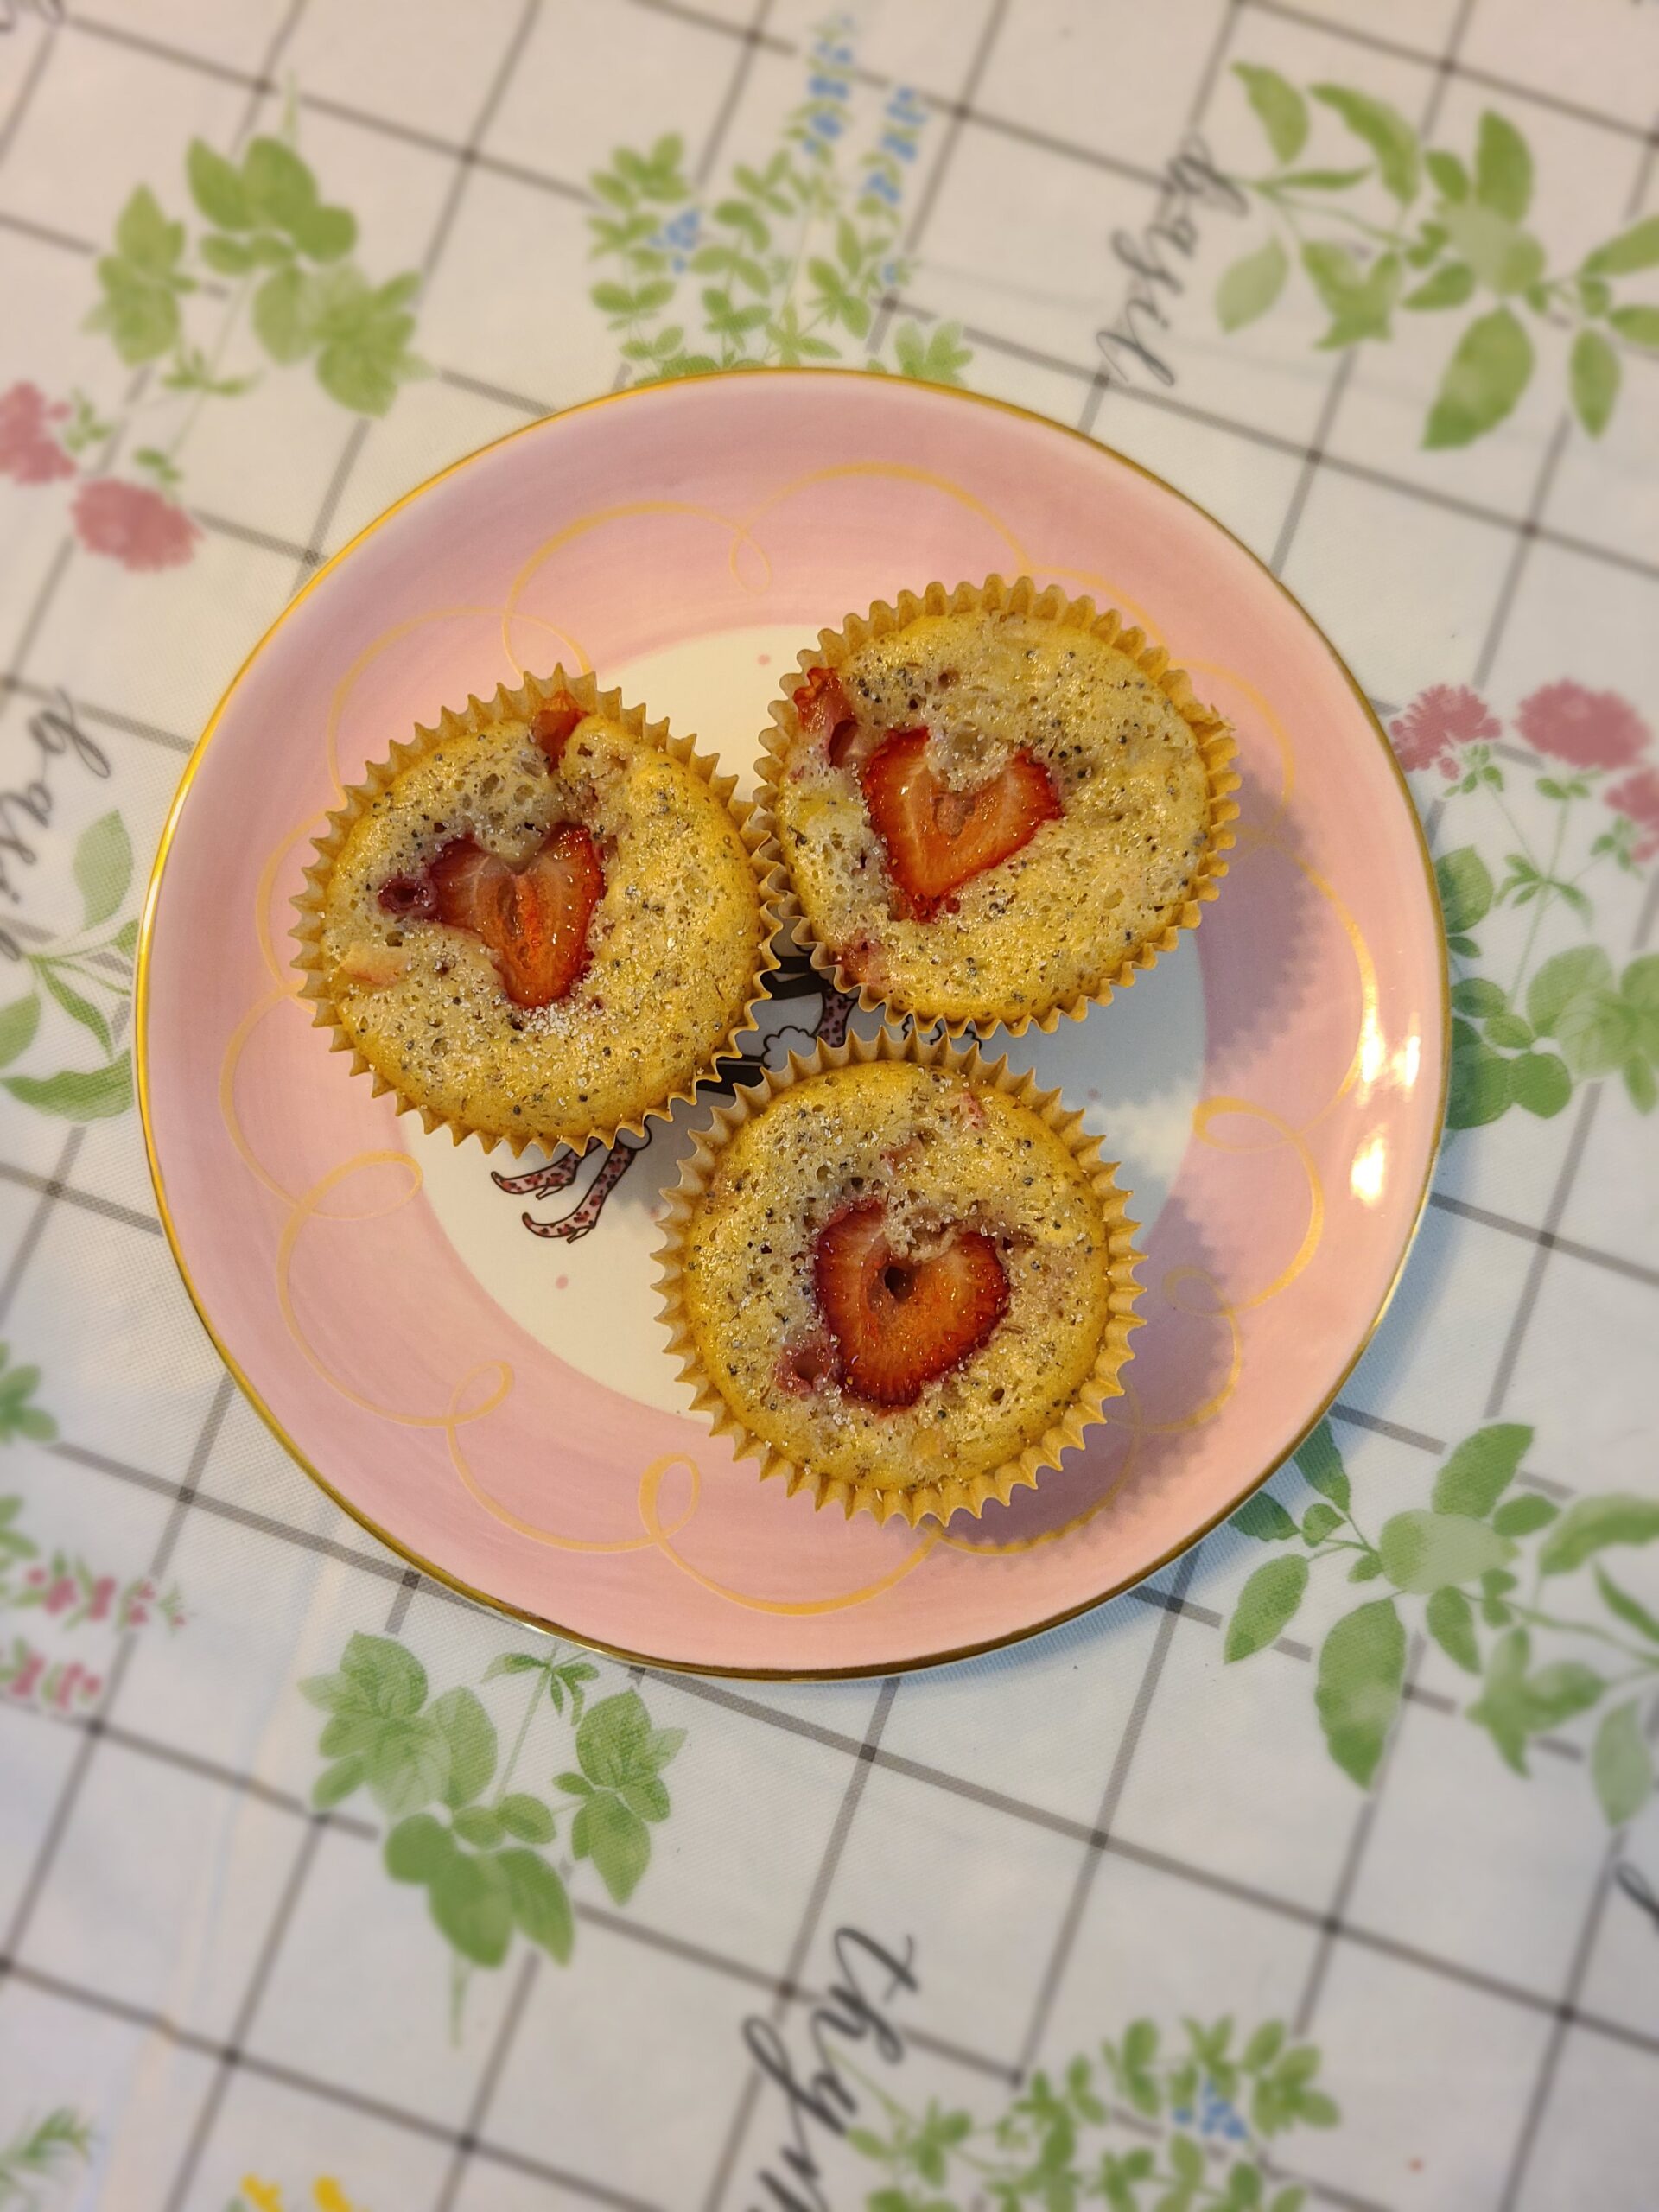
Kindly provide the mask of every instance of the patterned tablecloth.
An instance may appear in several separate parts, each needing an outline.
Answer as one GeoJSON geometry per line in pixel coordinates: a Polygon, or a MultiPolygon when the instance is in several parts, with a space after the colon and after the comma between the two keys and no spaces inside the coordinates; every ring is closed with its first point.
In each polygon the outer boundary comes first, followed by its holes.
{"type": "Polygon", "coordinates": [[[1659,1468],[1655,1467],[1659,786],[1659,5],[1533,0],[874,0],[830,17],[788,0],[8,0],[0,9],[0,2206],[828,2209],[1410,2207],[1649,2212],[1659,2202],[1659,1468]],[[907,1680],[789,1689],[639,1675],[512,1630],[383,1554],[292,1465],[231,1383],[192,1313],[156,1224],[131,1087],[130,974],[144,874],[185,757],[216,696],[289,594],[385,504],[457,454],[595,391],[735,359],[871,364],[1007,397],[1109,442],[1192,494],[1268,561],[1338,640],[1389,725],[1436,850],[1456,988],[1451,1130],[1402,1291],[1327,1422],[1234,1522],[1143,1589],[1028,1646],[907,1680]]]}

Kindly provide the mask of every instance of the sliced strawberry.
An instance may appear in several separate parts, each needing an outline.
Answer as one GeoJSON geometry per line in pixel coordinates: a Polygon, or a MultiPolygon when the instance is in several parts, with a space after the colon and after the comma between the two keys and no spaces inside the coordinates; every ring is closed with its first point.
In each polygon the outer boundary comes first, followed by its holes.
{"type": "Polygon", "coordinates": [[[565,743],[588,712],[568,690],[562,689],[551,695],[537,712],[532,725],[532,734],[545,753],[550,767],[558,767],[565,743]]]}
{"type": "Polygon", "coordinates": [[[842,1387],[849,1394],[880,1406],[913,1404],[925,1386],[971,1355],[985,1342],[1007,1307],[1008,1283],[992,1238],[976,1230],[956,1229],[939,1251],[925,1258],[898,1256],[888,1241],[883,1203],[870,1199],[839,1215],[819,1233],[814,1254],[815,1286],[820,1310],[841,1357],[842,1387]]]}
{"type": "Polygon", "coordinates": [[[471,837],[451,841],[438,855],[429,870],[439,920],[479,935],[495,958],[508,997],[519,1007],[544,1007],[564,997],[588,965],[588,927],[606,885],[592,836],[580,824],[557,824],[531,861],[519,872],[478,846],[471,837]]]}
{"type": "Polygon", "coordinates": [[[386,912],[400,919],[435,918],[437,915],[437,893],[429,871],[421,874],[393,877],[382,886],[378,895],[379,906],[386,912]]]}
{"type": "Polygon", "coordinates": [[[833,741],[838,729],[855,720],[855,710],[837,671],[823,665],[811,669],[791,696],[801,728],[810,739],[833,741]]]}
{"type": "Polygon", "coordinates": [[[1047,769],[1027,751],[1019,751],[1000,772],[972,791],[955,791],[939,778],[928,762],[925,729],[892,732],[862,771],[861,784],[870,817],[885,849],[900,912],[911,918],[930,920],[963,884],[1022,849],[1046,821],[1059,818],[1063,808],[1047,769]]]}

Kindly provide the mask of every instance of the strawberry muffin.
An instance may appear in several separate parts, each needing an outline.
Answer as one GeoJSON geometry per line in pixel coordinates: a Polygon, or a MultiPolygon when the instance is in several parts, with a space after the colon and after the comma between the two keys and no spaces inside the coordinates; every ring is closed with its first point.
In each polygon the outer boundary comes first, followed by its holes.
{"type": "Polygon", "coordinates": [[[910,1520],[970,1510],[1033,1481],[1119,1391],[1135,1297],[1131,1223],[1097,1144],[1033,1082],[939,1046],[886,1039],[819,1054],[718,1116],[674,1194],[663,1260],[666,1312],[684,1373],[739,1452],[825,1502],[910,1520]]]}
{"type": "Polygon", "coordinates": [[[1092,602],[993,578],[982,588],[931,587],[828,633],[773,711],[762,769],[766,861],[816,965],[869,1007],[963,1030],[1053,1026],[1134,981],[1214,897],[1230,836],[1233,743],[1221,718],[1198,704],[1185,675],[1113,613],[1096,616],[1092,602]]]}
{"type": "Polygon", "coordinates": [[[747,1027],[774,956],[749,843],[728,805],[732,785],[665,728],[563,671],[417,733],[334,815],[298,905],[304,991],[336,1042],[427,1123],[514,1147],[605,1140],[689,1095],[747,1027]]]}

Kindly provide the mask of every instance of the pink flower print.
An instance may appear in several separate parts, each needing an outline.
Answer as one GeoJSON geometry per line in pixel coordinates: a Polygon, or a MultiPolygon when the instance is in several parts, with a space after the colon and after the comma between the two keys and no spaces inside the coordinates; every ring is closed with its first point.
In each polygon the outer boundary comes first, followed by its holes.
{"type": "Polygon", "coordinates": [[[1620,767],[1634,760],[1650,741],[1650,730],[1631,703],[1612,691],[1594,692],[1569,679],[1536,690],[1519,706],[1517,719],[1521,733],[1535,749],[1586,770],[1620,767]]]}
{"type": "Polygon", "coordinates": [[[1408,771],[1424,769],[1438,762],[1452,774],[1446,758],[1452,746],[1497,738],[1502,727],[1479,695],[1466,686],[1430,686],[1390,726],[1390,736],[1402,766],[1408,771]]]}
{"type": "Polygon", "coordinates": [[[47,1571],[45,1567],[37,1565],[29,1570],[25,1578],[27,1584],[33,1586],[43,1585],[47,1580],[47,1571]]]}
{"type": "Polygon", "coordinates": [[[52,1689],[50,1701],[60,1710],[67,1710],[73,1701],[75,1688],[84,1672],[79,1662],[71,1663],[59,1672],[52,1689]]]}
{"type": "Polygon", "coordinates": [[[84,1701],[90,1703],[98,1696],[102,1688],[102,1677],[97,1675],[89,1673],[83,1675],[81,1685],[81,1693],[84,1701]]]}
{"type": "Polygon", "coordinates": [[[73,1600],[78,1593],[78,1586],[73,1577],[61,1576],[53,1583],[43,1602],[45,1611],[54,1614],[63,1611],[73,1600]]]}
{"type": "Polygon", "coordinates": [[[134,1601],[128,1605],[124,1624],[129,1627],[135,1627],[145,1624],[149,1617],[148,1608],[143,1604],[134,1601]]]}
{"type": "Polygon", "coordinates": [[[31,1649],[28,1649],[9,1686],[10,1693],[14,1698],[25,1700],[33,1695],[45,1666],[45,1654],[31,1649]]]}
{"type": "Polygon", "coordinates": [[[24,484],[39,484],[76,474],[76,464],[47,429],[48,422],[66,416],[70,410],[60,403],[48,407],[40,389],[29,382],[17,383],[0,397],[0,473],[24,484]]]}
{"type": "Polygon", "coordinates": [[[153,1599],[156,1595],[156,1587],[153,1580],[147,1578],[136,1585],[135,1596],[145,1599],[153,1599]]]}
{"type": "Polygon", "coordinates": [[[1636,860],[1644,861],[1659,854],[1659,770],[1643,766],[1602,794],[1608,804],[1636,823],[1639,834],[1632,853],[1636,860]]]}
{"type": "Polygon", "coordinates": [[[188,563],[200,531],[181,508],[149,487],[109,479],[87,480],[76,496],[72,513],[77,534],[86,550],[118,560],[132,570],[154,570],[188,563]]]}
{"type": "Polygon", "coordinates": [[[87,1617],[92,1621],[101,1621],[108,1616],[116,1587],[115,1577],[105,1576],[99,1579],[93,1583],[89,1601],[87,1617]]]}

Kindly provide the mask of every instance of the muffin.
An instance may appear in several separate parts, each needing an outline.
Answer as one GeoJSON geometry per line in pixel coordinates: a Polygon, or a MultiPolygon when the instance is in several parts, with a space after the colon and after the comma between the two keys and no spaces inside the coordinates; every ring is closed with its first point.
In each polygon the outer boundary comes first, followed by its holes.
{"type": "Polygon", "coordinates": [[[1231,836],[1234,743],[1222,718],[1198,703],[1185,674],[1115,613],[1096,614],[1092,602],[992,577],[982,588],[931,586],[822,636],[773,709],[761,770],[762,852],[784,909],[817,969],[868,1009],[984,1035],[995,1025],[1049,1029],[1134,982],[1215,897],[1231,836]]]}
{"type": "Polygon", "coordinates": [[[661,1263],[665,1320],[697,1405],[746,1456],[824,1503],[911,1522],[982,1506],[1035,1480],[1120,1389],[1136,1293],[1127,1200],[1077,1116],[1001,1063],[886,1034],[800,1059],[715,1116],[673,1193],[661,1263]]]}
{"type": "Polygon", "coordinates": [[[427,1126],[513,1147],[606,1141],[689,1096],[748,1027],[771,967],[773,928],[751,855],[758,833],[741,826],[730,804],[734,779],[593,680],[555,672],[415,732],[333,814],[297,905],[303,991],[341,1049],[427,1126]]]}

